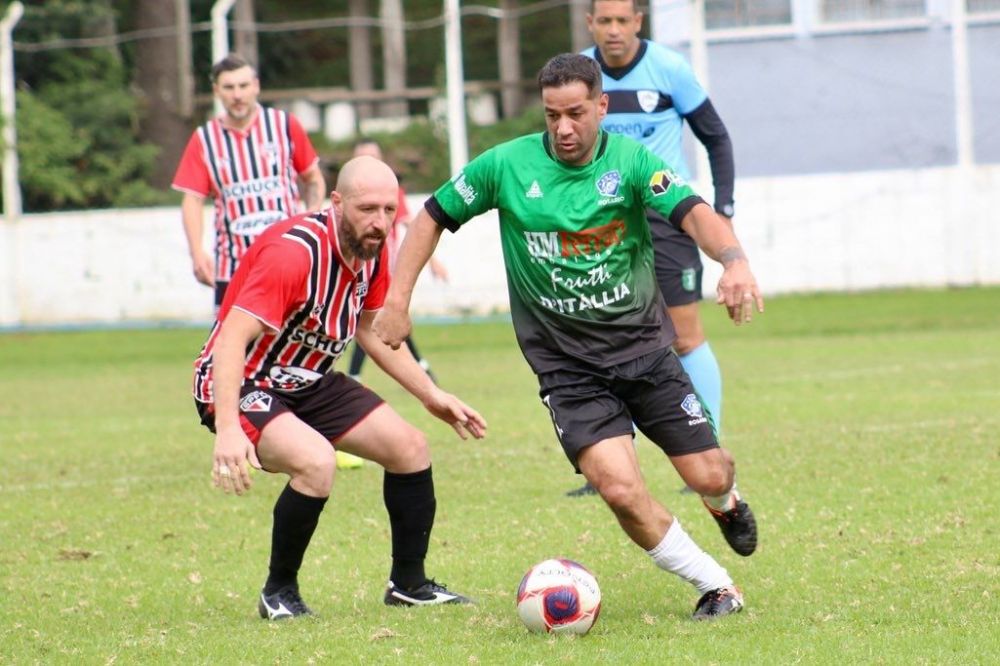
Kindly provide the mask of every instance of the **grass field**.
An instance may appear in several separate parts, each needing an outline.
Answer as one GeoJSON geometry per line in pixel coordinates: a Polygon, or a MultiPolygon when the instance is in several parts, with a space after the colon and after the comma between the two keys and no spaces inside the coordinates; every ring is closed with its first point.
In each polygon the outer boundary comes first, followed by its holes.
{"type": "Polygon", "coordinates": [[[649,484],[697,541],[727,567],[747,594],[746,612],[715,624],[689,620],[697,594],[629,543],[599,500],[562,497],[578,481],[559,450],[532,377],[517,349],[508,323],[418,327],[417,339],[444,385],[480,409],[491,423],[483,442],[462,442],[369,365],[365,375],[389,402],[431,436],[439,508],[428,565],[428,573],[478,600],[474,607],[388,609],[380,601],[390,561],[387,522],[381,500],[381,471],[374,465],[340,473],[299,579],[316,618],[267,625],[256,616],[256,596],[266,573],[271,506],[285,480],[257,472],[251,493],[230,498],[209,487],[211,436],[199,427],[189,394],[190,365],[206,331],[185,329],[12,334],[0,335],[0,573],[5,611],[0,627],[0,663],[271,663],[490,664],[831,663],[954,664],[998,662],[1000,644],[1000,288],[775,298],[751,327],[736,329],[706,304],[706,322],[726,379],[725,442],[737,456],[741,487],[759,517],[762,547],[747,560],[732,554],[696,497],[680,494],[677,475],[654,446],[640,439],[639,452],[649,484]],[[593,569],[603,589],[603,611],[592,633],[582,638],[530,635],[513,610],[516,585],[528,565],[551,556],[571,557],[593,569]]]}

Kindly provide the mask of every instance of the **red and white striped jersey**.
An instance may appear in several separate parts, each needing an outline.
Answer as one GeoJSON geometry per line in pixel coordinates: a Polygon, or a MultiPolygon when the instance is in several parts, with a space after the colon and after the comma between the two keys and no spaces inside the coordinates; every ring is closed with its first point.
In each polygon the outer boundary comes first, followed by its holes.
{"type": "Polygon", "coordinates": [[[216,322],[195,363],[193,394],[198,401],[212,402],[213,350],[223,321],[234,307],[260,320],[265,326],[265,332],[247,347],[243,384],[285,391],[295,391],[306,387],[330,371],[354,335],[361,310],[381,309],[389,284],[387,250],[384,245],[380,257],[368,261],[354,260],[350,265],[341,253],[333,209],[320,213],[300,215],[274,225],[259,236],[239,265],[228,288],[216,322]]]}
{"type": "Polygon", "coordinates": [[[317,163],[318,157],[307,135],[296,118],[286,112],[258,105],[254,119],[248,127],[242,130],[225,127],[220,116],[199,127],[190,138],[173,180],[173,189],[205,197],[213,196],[215,201],[216,248],[216,281],[228,281],[256,235],[272,224],[300,212],[296,177],[317,163]]]}

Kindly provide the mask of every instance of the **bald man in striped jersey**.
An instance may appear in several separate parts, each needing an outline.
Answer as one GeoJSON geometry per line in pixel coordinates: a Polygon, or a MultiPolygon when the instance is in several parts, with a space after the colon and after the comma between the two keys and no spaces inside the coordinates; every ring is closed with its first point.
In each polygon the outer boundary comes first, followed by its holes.
{"type": "Polygon", "coordinates": [[[349,160],[340,173],[330,208],[316,214],[303,214],[272,226],[255,241],[235,272],[214,327],[195,364],[194,395],[202,423],[215,434],[212,473],[214,483],[224,491],[241,494],[250,488],[249,466],[290,477],[275,505],[269,573],[257,606],[262,619],[275,620],[312,613],[299,594],[297,574],[335,478],[335,450],[345,450],[384,467],[383,495],[391,527],[392,565],[384,600],[387,605],[411,606],[469,602],[467,598],[426,577],[424,565],[436,508],[429,447],[425,437],[369,389],[334,369],[334,364],[354,337],[379,366],[419,400],[431,414],[450,424],[462,438],[484,436],[487,424],[476,411],[436,386],[405,347],[393,351],[374,336],[370,324],[384,300],[389,280],[385,240],[396,211],[399,184],[389,166],[369,156],[349,160]]]}
{"type": "Polygon", "coordinates": [[[316,152],[298,120],[292,114],[259,105],[260,85],[256,70],[242,56],[230,54],[212,68],[213,92],[224,108],[224,113],[199,127],[190,138],[171,186],[183,193],[182,218],[195,278],[201,283],[215,288],[215,306],[219,307],[236,266],[255,238],[269,226],[305,210],[314,211],[324,206],[326,187],[316,152]],[[215,259],[202,246],[204,200],[209,197],[215,199],[215,259]],[[300,194],[298,180],[304,185],[300,194]]]}

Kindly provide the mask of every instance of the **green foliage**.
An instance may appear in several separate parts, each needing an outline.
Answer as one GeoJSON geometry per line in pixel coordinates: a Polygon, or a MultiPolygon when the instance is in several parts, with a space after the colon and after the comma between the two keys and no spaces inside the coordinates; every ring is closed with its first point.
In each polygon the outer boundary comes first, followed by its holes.
{"type": "MultiPolygon", "coordinates": [[[[18,149],[23,169],[21,181],[25,208],[29,212],[81,207],[90,208],[142,205],[166,201],[168,196],[145,184],[160,148],[140,142],[138,135],[138,107],[128,87],[128,75],[116,51],[110,47],[79,49],[54,49],[28,55],[17,53],[16,64],[20,88],[18,95],[18,149]]],[[[27,7],[17,30],[17,40],[30,43],[63,38],[93,37],[113,29],[114,16],[106,2],[57,0],[27,7]]]]}
{"type": "Polygon", "coordinates": [[[733,575],[746,594],[747,610],[716,624],[691,622],[696,590],[658,569],[625,537],[600,499],[562,497],[578,481],[557,445],[549,418],[508,324],[417,325],[415,337],[443,385],[479,409],[491,425],[487,440],[463,442],[369,363],[363,378],[431,441],[438,506],[427,572],[477,600],[475,607],[387,608],[380,602],[391,550],[378,466],[340,472],[300,574],[301,590],[318,616],[269,626],[256,617],[256,595],[266,574],[272,508],[285,477],[256,472],[251,492],[236,499],[209,487],[212,436],[200,426],[188,393],[192,360],[207,332],[200,329],[9,334],[0,336],[0,449],[0,535],[0,590],[16,617],[0,625],[3,663],[390,664],[988,664],[997,656],[998,528],[997,376],[1000,372],[1000,290],[993,288],[774,298],[750,326],[732,327],[717,306],[704,304],[705,323],[726,380],[725,443],[736,456],[740,485],[760,521],[761,547],[750,559],[732,554],[697,497],[681,493],[677,474],[656,448],[640,436],[637,446],[642,471],[655,496],[679,517],[689,534],[733,575]],[[581,638],[530,635],[521,627],[514,608],[515,587],[528,565],[552,555],[570,557],[593,569],[603,590],[603,611],[591,635],[581,638]]]}
{"type": "Polygon", "coordinates": [[[77,172],[73,165],[87,152],[87,142],[78,136],[67,118],[25,89],[17,93],[17,118],[19,142],[20,179],[25,210],[52,210],[84,206],[87,201],[82,187],[76,178],[77,172]]]}
{"type": "MultiPolygon", "coordinates": [[[[396,170],[404,187],[411,192],[431,192],[451,176],[447,137],[445,128],[428,121],[415,121],[399,133],[376,133],[369,136],[381,144],[385,161],[396,170]]],[[[493,146],[524,134],[543,131],[545,127],[541,106],[530,106],[518,117],[501,121],[489,126],[468,125],[470,159],[493,146]]],[[[346,160],[350,159],[355,141],[331,142],[321,135],[313,135],[312,140],[331,176],[328,180],[332,187],[334,174],[346,160]]]]}

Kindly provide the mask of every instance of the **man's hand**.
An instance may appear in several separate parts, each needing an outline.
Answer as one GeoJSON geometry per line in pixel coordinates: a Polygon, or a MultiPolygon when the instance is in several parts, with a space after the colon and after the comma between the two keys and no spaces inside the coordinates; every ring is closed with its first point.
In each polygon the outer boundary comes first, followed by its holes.
{"type": "Polygon", "coordinates": [[[486,422],[480,414],[453,395],[435,387],[424,401],[425,408],[433,415],[452,426],[460,437],[465,440],[468,434],[479,440],[485,436],[487,428],[486,422]]]}
{"type": "Polygon", "coordinates": [[[398,349],[402,342],[410,335],[412,324],[409,314],[405,309],[395,308],[386,303],[375,315],[372,325],[372,330],[383,343],[394,349],[398,349]]]}
{"type": "Polygon", "coordinates": [[[251,487],[252,483],[249,472],[248,463],[257,469],[261,469],[261,465],[258,459],[255,448],[242,430],[238,428],[231,428],[217,432],[213,458],[212,476],[214,485],[227,493],[234,492],[239,496],[251,487]]]}
{"type": "Polygon", "coordinates": [[[743,323],[748,323],[752,320],[753,308],[756,304],[757,312],[764,313],[764,302],[748,263],[745,259],[741,258],[730,261],[724,262],[725,267],[717,288],[717,303],[726,305],[729,316],[737,326],[743,323]]]}
{"type": "Polygon", "coordinates": [[[199,251],[192,253],[192,270],[197,281],[208,286],[214,286],[214,261],[208,253],[199,250],[199,251]]]}

